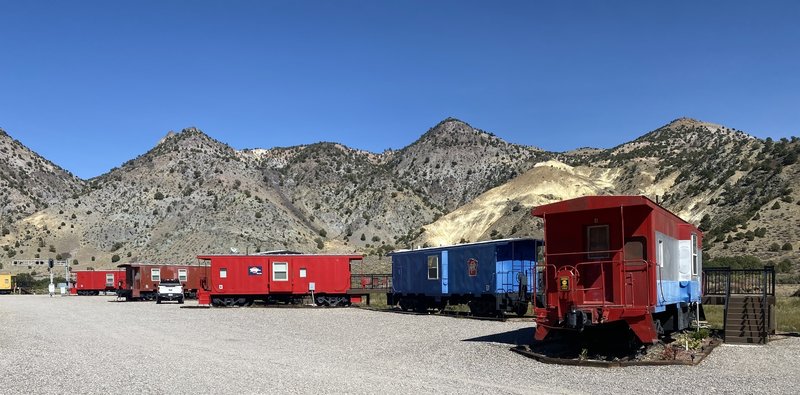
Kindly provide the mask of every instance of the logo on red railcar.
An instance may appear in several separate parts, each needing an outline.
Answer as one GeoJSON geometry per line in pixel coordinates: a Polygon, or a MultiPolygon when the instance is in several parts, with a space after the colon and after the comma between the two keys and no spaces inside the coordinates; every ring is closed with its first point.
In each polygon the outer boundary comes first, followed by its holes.
{"type": "Polygon", "coordinates": [[[559,282],[561,291],[568,291],[570,288],[569,281],[569,277],[560,277],[559,282]]]}
{"type": "Polygon", "coordinates": [[[468,271],[468,275],[473,277],[477,276],[478,270],[478,262],[475,258],[470,258],[467,262],[468,271]]]}
{"type": "Polygon", "coordinates": [[[262,275],[262,266],[250,266],[248,270],[248,274],[251,275],[262,275]]]}

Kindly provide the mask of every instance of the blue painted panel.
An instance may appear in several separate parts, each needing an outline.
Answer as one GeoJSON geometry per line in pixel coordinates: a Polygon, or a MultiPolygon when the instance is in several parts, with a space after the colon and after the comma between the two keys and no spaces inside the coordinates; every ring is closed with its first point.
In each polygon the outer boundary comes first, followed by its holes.
{"type": "Polygon", "coordinates": [[[668,281],[658,281],[658,287],[656,291],[658,301],[657,306],[664,306],[681,302],[685,303],[698,302],[700,301],[700,284],[698,280],[688,281],[668,281]]]}
{"type": "Polygon", "coordinates": [[[449,293],[449,287],[448,280],[449,276],[448,263],[448,251],[444,250],[441,254],[441,292],[444,296],[449,293]]]}
{"type": "Polygon", "coordinates": [[[498,261],[496,265],[496,293],[513,293],[518,292],[520,283],[518,273],[525,273],[527,279],[526,288],[529,293],[532,292],[533,285],[535,261],[531,260],[507,260],[505,261],[498,261]]]}

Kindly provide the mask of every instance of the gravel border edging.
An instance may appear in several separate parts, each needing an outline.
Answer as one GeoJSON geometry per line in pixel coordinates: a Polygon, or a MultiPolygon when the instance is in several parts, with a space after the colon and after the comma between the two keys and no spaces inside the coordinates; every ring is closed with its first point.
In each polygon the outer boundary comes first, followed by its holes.
{"type": "Polygon", "coordinates": [[[700,356],[693,361],[687,360],[670,360],[648,361],[609,361],[587,360],[549,357],[543,354],[532,352],[528,346],[517,346],[510,349],[511,351],[545,364],[554,364],[576,366],[613,368],[635,366],[659,366],[676,365],[693,366],[698,364],[704,360],[714,349],[723,342],[717,339],[712,339],[705,351],[697,354],[700,356]]]}

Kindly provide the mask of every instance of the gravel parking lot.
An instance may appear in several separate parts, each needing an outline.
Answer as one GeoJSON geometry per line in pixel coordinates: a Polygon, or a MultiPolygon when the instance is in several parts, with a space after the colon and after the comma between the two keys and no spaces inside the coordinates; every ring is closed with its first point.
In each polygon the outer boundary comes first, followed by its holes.
{"type": "Polygon", "coordinates": [[[114,302],[111,296],[83,297],[0,296],[0,368],[4,378],[0,393],[443,393],[631,393],[635,392],[728,393],[797,393],[800,383],[800,338],[789,338],[762,347],[722,346],[697,367],[581,368],[541,364],[508,351],[511,345],[526,342],[534,335],[530,323],[478,321],[431,316],[415,316],[351,309],[268,309],[264,308],[180,309],[178,305],[114,302]]]}

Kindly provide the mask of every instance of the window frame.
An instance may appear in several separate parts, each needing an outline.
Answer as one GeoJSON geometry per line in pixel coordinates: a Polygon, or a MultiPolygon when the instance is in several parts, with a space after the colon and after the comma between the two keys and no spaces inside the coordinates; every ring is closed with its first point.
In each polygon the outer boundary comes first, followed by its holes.
{"type": "Polygon", "coordinates": [[[610,252],[606,252],[611,250],[610,243],[610,226],[607,224],[601,224],[597,225],[590,225],[586,227],[586,238],[587,258],[590,260],[602,260],[610,258],[610,252]],[[592,229],[605,229],[605,248],[592,250],[591,240],[592,229]],[[606,251],[594,253],[591,251],[606,251]]]}
{"type": "Polygon", "coordinates": [[[150,273],[151,281],[156,282],[160,282],[161,280],[160,272],[160,268],[151,268],[150,273]],[[155,273],[155,277],[154,275],[155,273]]]}
{"type": "Polygon", "coordinates": [[[114,286],[114,274],[112,273],[106,273],[106,281],[105,283],[107,287],[110,286],[114,286]]]}
{"type": "Polygon", "coordinates": [[[289,263],[281,261],[276,261],[271,263],[272,281],[276,281],[283,282],[289,281],[289,263]],[[286,277],[280,279],[276,277],[276,273],[282,273],[286,277]],[[276,271],[276,265],[282,265],[285,267],[281,270],[276,271]]]}
{"type": "Polygon", "coordinates": [[[221,268],[219,268],[219,277],[222,279],[226,279],[227,277],[227,268],[223,267],[221,268]]]}
{"type": "Polygon", "coordinates": [[[178,281],[181,282],[187,282],[188,280],[188,269],[183,268],[179,268],[178,271],[178,281]]]}
{"type": "Polygon", "coordinates": [[[439,267],[439,255],[427,255],[427,276],[428,280],[437,280],[440,278],[439,267]],[[435,277],[432,277],[431,274],[432,269],[435,269],[435,277]],[[433,262],[433,267],[432,265],[433,262]]]}

